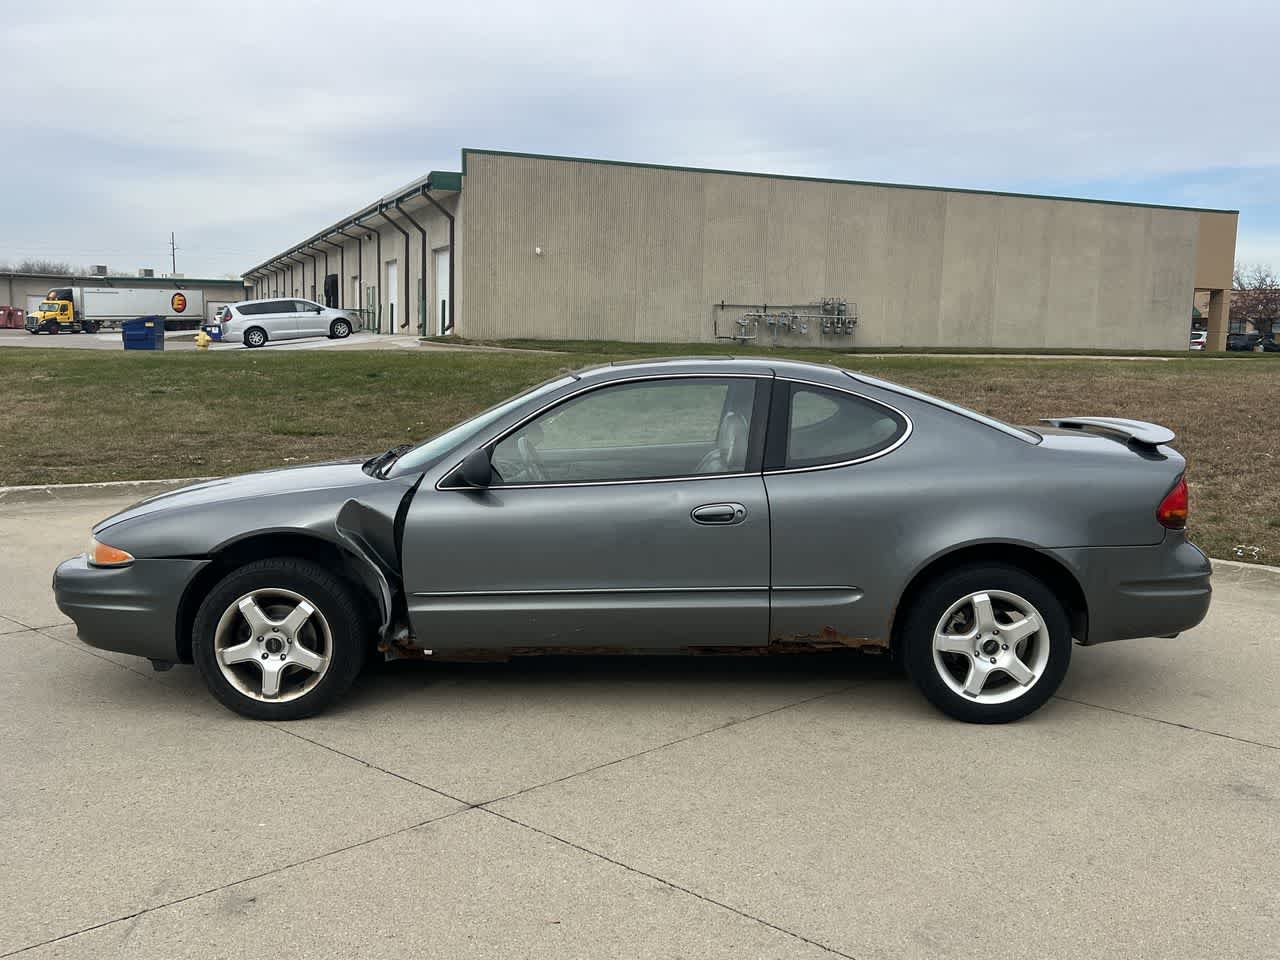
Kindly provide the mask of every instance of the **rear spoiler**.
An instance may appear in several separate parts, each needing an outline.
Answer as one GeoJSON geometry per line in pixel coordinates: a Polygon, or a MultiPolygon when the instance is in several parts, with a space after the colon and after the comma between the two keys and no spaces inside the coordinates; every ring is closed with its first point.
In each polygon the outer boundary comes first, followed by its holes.
{"type": "Polygon", "coordinates": [[[1057,427],[1110,434],[1142,446],[1153,448],[1171,442],[1175,437],[1174,432],[1166,427],[1142,421],[1119,418],[1093,417],[1046,418],[1040,421],[1057,427]]]}

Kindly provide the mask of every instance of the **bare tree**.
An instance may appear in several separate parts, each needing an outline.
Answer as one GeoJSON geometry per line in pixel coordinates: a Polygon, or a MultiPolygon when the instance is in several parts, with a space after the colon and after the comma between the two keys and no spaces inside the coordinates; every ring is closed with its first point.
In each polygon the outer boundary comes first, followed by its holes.
{"type": "Polygon", "coordinates": [[[1234,268],[1230,310],[1230,319],[1234,322],[1242,322],[1253,327],[1260,336],[1267,338],[1272,336],[1273,326],[1280,318],[1280,279],[1270,266],[1262,264],[1246,265],[1238,262],[1234,268]]]}
{"type": "Polygon", "coordinates": [[[83,271],[66,262],[40,258],[28,258],[21,261],[13,268],[15,272],[24,273],[49,274],[68,276],[72,276],[83,271]]]}

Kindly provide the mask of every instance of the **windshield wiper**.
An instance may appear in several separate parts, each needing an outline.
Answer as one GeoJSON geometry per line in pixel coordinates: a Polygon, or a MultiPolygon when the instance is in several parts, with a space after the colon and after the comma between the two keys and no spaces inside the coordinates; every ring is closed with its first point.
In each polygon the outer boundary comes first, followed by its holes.
{"type": "Polygon", "coordinates": [[[362,466],[362,470],[372,476],[385,477],[385,472],[399,457],[413,448],[413,444],[406,443],[395,446],[367,460],[362,466]]]}

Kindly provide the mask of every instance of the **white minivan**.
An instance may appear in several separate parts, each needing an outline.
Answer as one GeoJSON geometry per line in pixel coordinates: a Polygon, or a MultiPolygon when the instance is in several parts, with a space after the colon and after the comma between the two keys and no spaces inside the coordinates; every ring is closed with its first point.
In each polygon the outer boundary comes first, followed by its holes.
{"type": "Polygon", "coordinates": [[[312,301],[295,298],[274,298],[239,302],[221,308],[219,317],[223,342],[240,338],[247,347],[261,347],[269,341],[318,336],[340,339],[349,336],[356,327],[356,323],[349,311],[323,306],[312,301]]]}

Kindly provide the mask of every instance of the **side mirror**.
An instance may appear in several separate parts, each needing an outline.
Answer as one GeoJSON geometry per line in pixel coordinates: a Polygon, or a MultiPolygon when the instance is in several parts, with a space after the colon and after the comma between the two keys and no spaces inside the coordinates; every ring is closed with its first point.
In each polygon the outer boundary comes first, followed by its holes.
{"type": "Polygon", "coordinates": [[[489,454],[486,449],[481,448],[468,455],[462,463],[459,473],[462,480],[467,486],[475,488],[486,488],[491,485],[493,477],[493,470],[489,454]]]}
{"type": "Polygon", "coordinates": [[[318,314],[322,312],[323,308],[319,306],[314,307],[314,312],[318,314]]]}

